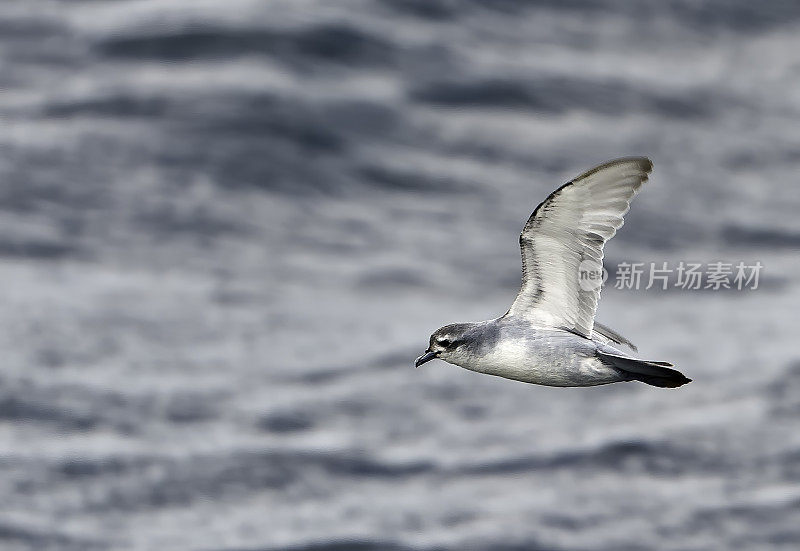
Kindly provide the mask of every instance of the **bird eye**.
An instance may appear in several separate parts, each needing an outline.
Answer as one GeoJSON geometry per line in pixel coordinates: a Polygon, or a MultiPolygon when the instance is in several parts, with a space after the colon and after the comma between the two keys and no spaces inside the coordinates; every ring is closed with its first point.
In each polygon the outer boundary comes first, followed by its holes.
{"type": "Polygon", "coordinates": [[[437,338],[437,343],[441,346],[446,348],[450,346],[451,342],[449,339],[445,338],[439,338],[438,340],[437,338]]]}

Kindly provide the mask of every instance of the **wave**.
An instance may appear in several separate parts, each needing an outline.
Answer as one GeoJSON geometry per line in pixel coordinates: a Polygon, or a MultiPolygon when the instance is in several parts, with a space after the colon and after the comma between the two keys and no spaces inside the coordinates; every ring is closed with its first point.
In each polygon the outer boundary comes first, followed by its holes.
{"type": "Polygon", "coordinates": [[[80,116],[153,118],[162,117],[167,113],[169,106],[168,102],[163,98],[155,97],[141,97],[130,95],[119,94],[111,96],[72,101],[56,101],[46,106],[43,110],[44,117],[65,118],[80,116]]]}
{"type": "Polygon", "coordinates": [[[330,477],[392,479],[422,474],[433,470],[433,465],[423,461],[394,463],[377,459],[359,452],[321,452],[260,450],[175,458],[142,457],[134,458],[121,457],[68,459],[54,466],[56,472],[70,479],[78,479],[82,485],[90,484],[98,491],[83,504],[87,510],[139,510],[186,505],[198,500],[250,494],[265,491],[281,491],[290,486],[307,484],[309,473],[316,471],[330,477]]]}
{"type": "Polygon", "coordinates": [[[456,469],[454,475],[505,475],[528,471],[575,469],[646,472],[653,475],[678,475],[688,473],[706,472],[711,473],[718,472],[726,466],[724,458],[706,455],[694,450],[679,448],[664,442],[626,441],[622,442],[611,442],[594,449],[569,451],[546,455],[529,455],[463,466],[456,469]]]}
{"type": "Polygon", "coordinates": [[[88,431],[104,427],[123,433],[135,432],[145,425],[154,421],[181,424],[206,421],[217,417],[218,413],[214,405],[218,400],[218,395],[203,395],[189,392],[157,396],[130,396],[115,392],[94,390],[78,386],[45,386],[4,382],[0,387],[0,419],[56,426],[61,431],[88,431]]]}
{"type": "Polygon", "coordinates": [[[389,540],[355,539],[339,539],[325,542],[319,542],[303,543],[279,547],[242,547],[217,549],[213,551],[431,551],[440,550],[444,551],[444,548],[440,547],[431,548],[425,547],[416,547],[408,546],[389,540]]]}
{"type": "Polygon", "coordinates": [[[623,81],[601,81],[562,76],[545,76],[530,80],[503,78],[459,81],[449,80],[429,82],[411,90],[410,95],[413,100],[438,106],[459,107],[526,109],[542,113],[559,114],[572,110],[582,110],[608,115],[622,115],[637,111],[672,119],[710,119],[733,101],[710,89],[693,89],[670,93],[638,87],[623,81]]]}
{"type": "Polygon", "coordinates": [[[284,412],[270,414],[263,417],[257,422],[257,427],[266,432],[281,434],[300,432],[313,428],[314,422],[308,414],[300,412],[284,412]]]}
{"type": "Polygon", "coordinates": [[[395,55],[395,48],[384,39],[365,30],[348,25],[331,23],[296,29],[256,29],[207,27],[199,27],[151,35],[111,36],[97,43],[96,48],[103,55],[113,58],[156,59],[172,61],[186,61],[196,59],[215,59],[257,54],[273,57],[278,61],[295,65],[305,60],[331,62],[362,66],[384,65],[393,62],[395,55]]]}
{"type": "Polygon", "coordinates": [[[735,225],[728,225],[722,228],[721,233],[723,239],[728,245],[739,247],[757,247],[760,249],[774,250],[787,249],[796,249],[800,248],[800,232],[793,232],[772,228],[760,228],[746,227],[735,225]]]}
{"type": "Polygon", "coordinates": [[[688,30],[703,33],[724,30],[756,33],[791,24],[800,18],[800,6],[792,2],[774,2],[762,5],[744,0],[708,0],[704,2],[695,2],[691,0],[674,0],[667,2],[650,1],[604,0],[471,0],[457,4],[444,0],[382,0],[383,4],[400,14],[436,21],[447,21],[481,10],[496,12],[507,15],[521,15],[527,12],[540,11],[558,11],[591,14],[595,13],[614,14],[619,18],[635,19],[643,25],[652,20],[670,20],[688,30]]]}
{"type": "Polygon", "coordinates": [[[57,549],[63,551],[77,551],[99,549],[106,548],[100,542],[89,539],[73,537],[65,533],[47,528],[36,528],[5,522],[0,522],[0,542],[5,549],[7,545],[16,550],[18,545],[24,545],[28,548],[40,550],[45,549],[57,549]]]}
{"type": "Polygon", "coordinates": [[[13,240],[6,238],[0,240],[0,257],[9,257],[42,260],[53,260],[71,257],[79,258],[87,256],[87,252],[77,245],[72,243],[53,240],[43,240],[30,238],[13,240]]]}

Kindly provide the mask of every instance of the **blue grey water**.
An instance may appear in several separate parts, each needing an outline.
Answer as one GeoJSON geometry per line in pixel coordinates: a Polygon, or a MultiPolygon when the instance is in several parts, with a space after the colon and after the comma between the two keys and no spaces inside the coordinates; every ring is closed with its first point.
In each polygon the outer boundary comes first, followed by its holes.
{"type": "Polygon", "coordinates": [[[578,0],[574,1],[324,0],[155,0],[85,1],[3,0],[0,7],[0,541],[2,550],[99,549],[142,550],[726,550],[797,549],[800,541],[800,358],[797,323],[800,304],[800,5],[794,2],[578,0]],[[695,382],[676,391],[628,383],[590,389],[553,389],[479,375],[438,362],[412,368],[433,330],[446,323],[493,318],[507,310],[520,280],[517,234],[535,205],[561,183],[600,162],[624,155],[650,155],[656,170],[606,253],[609,262],[763,262],[759,289],[747,291],[604,290],[598,318],[634,341],[645,358],[672,361],[695,382]]]}

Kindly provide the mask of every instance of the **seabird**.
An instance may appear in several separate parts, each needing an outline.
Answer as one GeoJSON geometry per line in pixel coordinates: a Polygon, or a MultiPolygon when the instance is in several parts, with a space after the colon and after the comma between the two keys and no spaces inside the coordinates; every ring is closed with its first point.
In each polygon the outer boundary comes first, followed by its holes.
{"type": "Polygon", "coordinates": [[[428,348],[415,362],[416,367],[437,358],[469,370],[534,384],[562,387],[593,386],[625,381],[639,381],[658,387],[675,388],[692,381],[666,362],[641,360],[618,349],[613,345],[624,345],[636,350],[632,343],[613,330],[594,321],[602,284],[603,247],[622,225],[633,197],[647,180],[653,163],[643,156],[614,160],[597,166],[555,190],[533,212],[520,234],[522,261],[522,286],[508,312],[500,318],[479,322],[449,324],[431,334],[428,348]]]}

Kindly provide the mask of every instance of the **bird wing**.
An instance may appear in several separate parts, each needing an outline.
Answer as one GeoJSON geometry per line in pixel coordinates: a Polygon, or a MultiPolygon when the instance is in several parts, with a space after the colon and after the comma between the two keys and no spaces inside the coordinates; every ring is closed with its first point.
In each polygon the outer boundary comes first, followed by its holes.
{"type": "Polygon", "coordinates": [[[536,208],[528,220],[520,235],[523,271],[521,288],[507,315],[526,319],[534,324],[566,329],[591,339],[595,313],[600,293],[600,285],[580,285],[579,270],[589,262],[598,268],[602,266],[603,247],[623,224],[623,216],[629,209],[631,199],[647,179],[653,165],[649,159],[639,157],[614,160],[596,167],[560,187],[536,208]]]}

